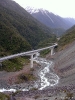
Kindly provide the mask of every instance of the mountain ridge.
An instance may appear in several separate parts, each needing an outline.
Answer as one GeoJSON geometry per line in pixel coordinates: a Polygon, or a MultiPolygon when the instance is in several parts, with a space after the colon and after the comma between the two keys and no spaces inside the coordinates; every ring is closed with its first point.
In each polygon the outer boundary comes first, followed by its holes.
{"type": "MultiPolygon", "coordinates": [[[[55,29],[59,29],[57,31],[60,29],[62,29],[64,30],[60,32],[62,32],[68,29],[74,25],[75,23],[75,19],[73,18],[66,18],[60,17],[60,16],[53,13],[47,10],[43,9],[37,9],[29,7],[30,8],[26,7],[28,8],[25,8],[31,15],[42,23],[50,28],[55,29]]],[[[56,31],[53,31],[55,34],[59,34],[56,32],[56,33],[54,32],[56,31]]]]}

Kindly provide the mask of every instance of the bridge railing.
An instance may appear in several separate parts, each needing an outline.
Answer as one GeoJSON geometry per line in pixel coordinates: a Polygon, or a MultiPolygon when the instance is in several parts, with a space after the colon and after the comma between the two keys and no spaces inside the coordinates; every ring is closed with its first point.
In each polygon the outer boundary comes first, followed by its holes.
{"type": "Polygon", "coordinates": [[[43,48],[31,51],[29,51],[21,53],[11,55],[0,58],[0,62],[2,62],[9,59],[15,58],[21,56],[29,55],[34,54],[37,52],[44,51],[42,50],[53,48],[59,44],[55,43],[54,45],[43,48]]]}

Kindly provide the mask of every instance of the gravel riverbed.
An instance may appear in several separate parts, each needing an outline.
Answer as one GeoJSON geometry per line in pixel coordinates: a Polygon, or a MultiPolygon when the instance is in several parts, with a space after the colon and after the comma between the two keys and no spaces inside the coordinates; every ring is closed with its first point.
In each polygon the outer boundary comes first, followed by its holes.
{"type": "MultiPolygon", "coordinates": [[[[42,66],[37,66],[38,68],[39,69],[35,68],[34,67],[35,71],[33,72],[34,74],[37,78],[37,80],[36,81],[26,82],[20,84],[16,84],[10,85],[8,81],[6,80],[0,80],[0,88],[2,89],[3,88],[8,89],[12,89],[26,91],[30,90],[34,88],[41,90],[44,90],[42,89],[47,88],[51,86],[57,85],[59,81],[59,77],[54,73],[52,69],[54,68],[52,68],[53,66],[53,62],[52,61],[48,61],[45,59],[36,57],[38,58],[34,59],[34,61],[35,61],[41,65],[42,66]],[[3,82],[4,81],[6,82],[3,82]]],[[[0,73],[3,78],[2,74],[3,76],[3,73],[1,73],[0,73]]],[[[5,75],[7,73],[5,72],[4,72],[5,75]]]]}

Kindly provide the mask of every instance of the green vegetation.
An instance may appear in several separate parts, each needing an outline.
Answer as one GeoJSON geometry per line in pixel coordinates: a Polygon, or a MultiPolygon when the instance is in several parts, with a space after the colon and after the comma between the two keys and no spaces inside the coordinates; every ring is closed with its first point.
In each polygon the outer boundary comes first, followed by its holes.
{"type": "Polygon", "coordinates": [[[58,37],[62,36],[66,30],[63,28],[53,28],[52,30],[54,34],[58,37]]]}
{"type": "Polygon", "coordinates": [[[39,42],[38,47],[39,48],[41,48],[53,45],[53,42],[54,44],[57,40],[56,37],[52,36],[54,37],[52,37],[48,39],[42,40],[44,41],[39,42]]]}
{"type": "Polygon", "coordinates": [[[44,57],[49,53],[50,53],[50,49],[48,49],[41,51],[40,54],[43,58],[44,57]]]}
{"type": "MultiPolygon", "coordinates": [[[[57,40],[56,37],[52,37],[52,38],[47,39],[43,41],[38,44],[38,48],[41,48],[53,45],[53,42],[54,44],[57,40]]],[[[50,49],[45,49],[47,50],[44,50],[40,52],[41,56],[43,56],[43,57],[49,53],[50,51],[50,49]]]]}
{"type": "Polygon", "coordinates": [[[1,72],[3,70],[5,70],[9,72],[19,71],[19,70],[23,69],[23,66],[27,64],[28,62],[29,64],[29,62],[28,58],[24,57],[21,57],[17,58],[5,61],[2,63],[2,67],[0,67],[1,72]]]}
{"type": "Polygon", "coordinates": [[[73,26],[73,27],[66,31],[66,34],[62,36],[58,42],[59,46],[59,48],[60,50],[65,48],[66,46],[67,45],[73,42],[74,40],[75,42],[75,26],[73,26]]]}
{"type": "Polygon", "coordinates": [[[21,83],[27,81],[25,82],[30,81],[36,80],[36,77],[32,74],[34,73],[29,72],[31,73],[26,74],[22,73],[24,74],[19,75],[17,83],[21,83]]]}
{"type": "Polygon", "coordinates": [[[9,52],[9,53],[12,53],[13,54],[13,53],[22,52],[22,51],[26,51],[31,49],[31,47],[28,42],[17,33],[14,32],[14,31],[5,25],[5,24],[0,23],[0,26],[1,28],[0,28],[0,46],[1,48],[0,48],[0,56],[3,56],[3,54],[5,54],[5,51],[7,53],[9,52]],[[3,53],[4,52],[4,53],[3,53]]]}
{"type": "Polygon", "coordinates": [[[10,100],[9,96],[3,93],[0,93],[0,100],[10,100]]]}
{"type": "Polygon", "coordinates": [[[25,82],[30,81],[36,80],[36,78],[33,73],[34,69],[35,68],[31,68],[28,73],[23,73],[18,76],[18,80],[17,83],[21,83],[27,81],[25,82]]]}

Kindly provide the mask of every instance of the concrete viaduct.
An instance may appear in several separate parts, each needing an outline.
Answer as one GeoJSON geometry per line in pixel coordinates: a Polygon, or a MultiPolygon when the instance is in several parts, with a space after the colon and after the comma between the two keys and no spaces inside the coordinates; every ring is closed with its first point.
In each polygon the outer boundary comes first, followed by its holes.
{"type": "Polygon", "coordinates": [[[54,53],[54,48],[59,44],[55,43],[54,44],[54,45],[43,48],[35,50],[25,52],[12,55],[7,56],[0,58],[0,65],[1,63],[2,62],[6,60],[15,58],[21,56],[31,56],[31,62],[30,65],[32,69],[33,67],[33,56],[36,55],[37,56],[39,52],[47,49],[51,49],[51,55],[55,54],[54,53]]]}

